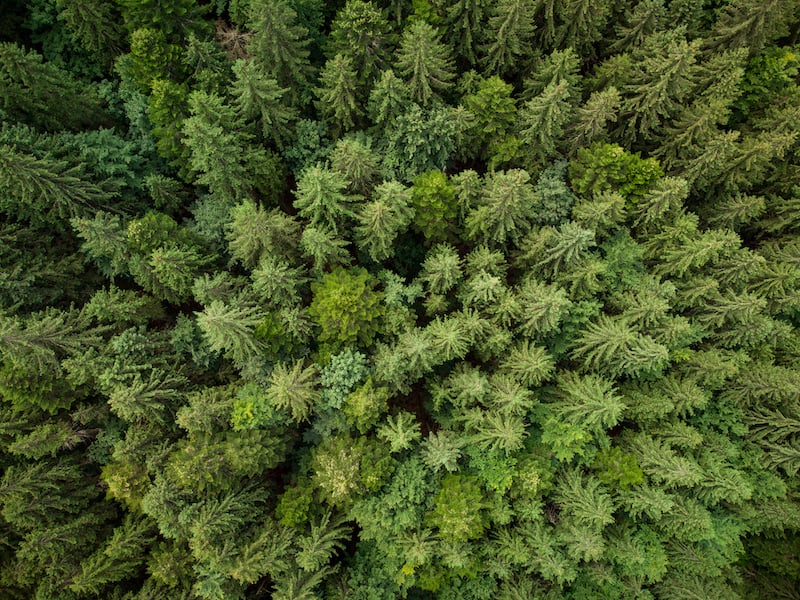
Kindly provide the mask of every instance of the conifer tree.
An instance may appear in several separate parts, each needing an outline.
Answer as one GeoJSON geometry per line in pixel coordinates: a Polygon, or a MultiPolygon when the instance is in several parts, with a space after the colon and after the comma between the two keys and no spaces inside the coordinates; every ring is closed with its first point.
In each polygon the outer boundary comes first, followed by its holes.
{"type": "Polygon", "coordinates": [[[356,216],[351,206],[358,198],[346,193],[347,182],[341,174],[318,164],[304,171],[300,177],[295,194],[294,206],[298,209],[300,216],[308,220],[311,226],[321,225],[336,233],[343,229],[345,224],[356,216]]]}
{"type": "Polygon", "coordinates": [[[353,128],[361,113],[357,96],[358,92],[356,74],[351,60],[345,54],[338,54],[327,62],[320,75],[320,87],[316,90],[319,100],[318,107],[320,111],[333,125],[333,132],[342,132],[353,128]]]}
{"type": "Polygon", "coordinates": [[[373,81],[380,70],[385,69],[394,44],[390,24],[372,2],[363,0],[348,0],[338,12],[332,24],[330,37],[332,54],[341,54],[346,57],[358,75],[358,80],[362,85],[373,81]]]}
{"type": "Polygon", "coordinates": [[[532,226],[527,216],[533,211],[535,200],[533,186],[529,184],[530,176],[526,171],[521,170],[497,171],[486,178],[481,202],[468,214],[465,225],[469,237],[483,244],[503,245],[508,241],[515,242],[524,236],[532,226]]]}
{"type": "Polygon", "coordinates": [[[308,31],[301,25],[297,24],[297,14],[285,0],[271,0],[262,3],[252,4],[249,22],[253,35],[248,45],[248,50],[262,71],[270,74],[277,80],[279,87],[289,89],[287,97],[291,103],[306,103],[309,99],[309,86],[312,76],[313,70],[309,62],[309,44],[308,31]]]}
{"type": "Polygon", "coordinates": [[[358,224],[356,228],[356,242],[374,261],[381,261],[390,258],[395,241],[399,235],[405,231],[413,219],[414,211],[410,206],[411,196],[410,191],[397,181],[388,181],[381,184],[375,189],[372,201],[364,203],[358,214],[358,224]]]}
{"type": "Polygon", "coordinates": [[[406,27],[396,57],[397,70],[405,78],[413,100],[426,107],[439,93],[448,90],[454,77],[452,61],[449,50],[439,39],[434,29],[424,21],[418,20],[406,27]]]}
{"type": "Polygon", "coordinates": [[[470,65],[475,66],[477,62],[478,50],[483,38],[481,31],[487,15],[490,4],[487,0],[455,0],[446,7],[446,36],[449,44],[455,51],[457,55],[465,59],[470,65]]]}
{"type": "Polygon", "coordinates": [[[520,63],[524,64],[530,57],[532,50],[532,39],[534,31],[534,13],[536,9],[536,4],[529,0],[500,0],[493,8],[488,21],[488,30],[485,36],[485,41],[481,48],[482,54],[480,62],[482,67],[489,73],[503,75],[516,70],[515,66],[520,63]]]}
{"type": "Polygon", "coordinates": [[[252,61],[239,60],[234,63],[233,69],[236,79],[233,84],[233,91],[236,97],[236,106],[239,113],[245,120],[256,119],[260,121],[264,137],[273,141],[278,148],[282,148],[292,137],[291,123],[295,119],[296,113],[291,107],[286,106],[282,99],[288,90],[279,86],[276,79],[267,77],[252,61]]]}

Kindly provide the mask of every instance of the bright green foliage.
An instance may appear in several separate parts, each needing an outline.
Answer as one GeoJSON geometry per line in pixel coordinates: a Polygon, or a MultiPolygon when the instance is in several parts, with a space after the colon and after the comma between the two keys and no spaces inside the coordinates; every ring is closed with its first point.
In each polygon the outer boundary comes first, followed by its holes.
{"type": "Polygon", "coordinates": [[[481,82],[476,92],[467,96],[463,100],[464,105],[474,117],[473,127],[476,135],[481,144],[487,145],[490,153],[493,145],[501,143],[503,139],[510,131],[514,123],[516,112],[515,100],[512,96],[512,86],[495,75],[481,82]]]}
{"type": "Polygon", "coordinates": [[[386,404],[389,397],[388,390],[384,387],[375,387],[371,377],[367,377],[366,382],[347,396],[342,409],[350,423],[361,433],[366,433],[375,425],[386,410],[386,404]]]}
{"type": "Polygon", "coordinates": [[[392,460],[387,450],[373,439],[366,437],[360,437],[355,440],[340,436],[327,438],[314,452],[311,463],[313,474],[312,480],[318,489],[323,500],[334,506],[349,506],[361,495],[369,491],[374,492],[381,488],[394,469],[392,460]]]}
{"type": "Polygon", "coordinates": [[[365,269],[355,269],[347,270],[338,266],[332,272],[325,275],[322,280],[311,284],[313,299],[309,308],[309,314],[320,329],[318,339],[325,347],[335,351],[346,345],[354,343],[369,347],[375,336],[382,331],[380,319],[384,311],[382,304],[383,294],[375,289],[376,281],[365,269]]]}
{"type": "Polygon", "coordinates": [[[440,537],[446,542],[455,543],[464,542],[480,536],[487,524],[485,514],[481,512],[486,507],[482,493],[474,478],[465,476],[448,474],[442,479],[439,490],[434,499],[434,508],[426,517],[426,523],[438,529],[440,537]]]}
{"type": "Polygon", "coordinates": [[[642,159],[638,155],[627,152],[620,146],[611,144],[593,144],[591,148],[578,150],[578,158],[569,164],[569,176],[572,187],[580,195],[596,194],[606,190],[618,191],[630,202],[635,203],[640,196],[644,195],[658,178],[664,175],[658,163],[654,158],[642,159]]]}
{"type": "Polygon", "coordinates": [[[392,453],[397,453],[412,447],[420,438],[419,424],[414,415],[405,411],[402,411],[396,415],[387,417],[384,424],[377,428],[377,437],[388,444],[389,448],[392,453]]]}
{"type": "Polygon", "coordinates": [[[399,73],[407,80],[411,98],[423,106],[428,105],[437,94],[448,89],[454,76],[452,60],[447,46],[440,42],[435,30],[425,22],[420,20],[412,22],[405,30],[397,54],[396,62],[399,73]]]}
{"type": "Polygon", "coordinates": [[[628,3],[582,0],[11,0],[0,22],[0,151],[0,595],[10,600],[318,598],[380,600],[795,598],[800,587],[798,560],[800,445],[800,249],[798,0],[640,0],[628,3]]]}
{"type": "Polygon", "coordinates": [[[444,173],[440,171],[431,171],[417,177],[412,188],[411,204],[415,212],[414,226],[420,230],[428,242],[445,241],[453,229],[452,221],[455,219],[456,213],[455,194],[444,173]]]}

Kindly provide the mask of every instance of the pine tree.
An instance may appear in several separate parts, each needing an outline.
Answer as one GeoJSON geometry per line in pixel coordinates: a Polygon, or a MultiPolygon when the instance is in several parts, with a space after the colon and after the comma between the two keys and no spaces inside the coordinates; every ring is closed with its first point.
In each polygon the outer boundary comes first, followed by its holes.
{"type": "Polygon", "coordinates": [[[422,20],[409,24],[404,31],[396,59],[398,71],[406,80],[413,100],[426,107],[439,93],[447,90],[451,85],[451,81],[455,76],[449,50],[440,40],[434,29],[422,20]]]}
{"type": "Polygon", "coordinates": [[[601,529],[614,521],[613,515],[614,505],[611,498],[596,479],[590,476],[586,477],[577,469],[571,469],[563,474],[556,492],[556,498],[566,512],[579,523],[595,529],[601,529]]]}
{"type": "Polygon", "coordinates": [[[752,54],[760,51],[766,44],[787,34],[790,25],[796,15],[796,4],[790,0],[771,0],[761,3],[750,0],[736,0],[725,7],[719,14],[706,42],[709,49],[728,48],[748,48],[752,54]]]}
{"type": "Polygon", "coordinates": [[[504,245],[507,241],[516,242],[526,234],[532,226],[528,216],[533,212],[535,201],[534,187],[529,183],[530,177],[526,171],[516,169],[507,171],[500,171],[488,175],[485,180],[481,202],[467,216],[465,228],[469,237],[483,244],[504,245]]]}
{"type": "Polygon", "coordinates": [[[316,91],[319,98],[318,109],[333,126],[333,132],[338,133],[352,129],[359,119],[361,111],[358,96],[357,75],[350,58],[343,54],[338,54],[333,58],[327,61],[320,75],[320,86],[316,91]]]}
{"type": "Polygon", "coordinates": [[[73,130],[77,131],[111,124],[102,107],[101,101],[93,87],[87,86],[51,64],[43,61],[42,56],[33,51],[28,51],[15,44],[4,42],[0,44],[0,108],[4,113],[5,118],[49,131],[73,130]],[[59,102],[52,102],[52,98],[60,98],[59,102]]]}
{"type": "Polygon", "coordinates": [[[277,80],[279,87],[289,89],[287,97],[291,104],[305,103],[310,99],[309,88],[313,70],[309,62],[309,44],[308,31],[297,23],[297,14],[285,0],[268,0],[267,2],[252,4],[249,22],[253,35],[248,45],[248,51],[264,73],[269,73],[277,80]]]}
{"type": "Polygon", "coordinates": [[[607,141],[609,124],[617,122],[619,108],[621,101],[619,92],[615,87],[611,86],[597,92],[593,92],[583,105],[575,108],[572,117],[566,131],[570,149],[573,155],[580,148],[590,146],[593,142],[607,141]]]}
{"type": "Polygon", "coordinates": [[[241,363],[259,352],[259,343],[254,336],[255,329],[262,320],[263,315],[257,307],[244,305],[227,305],[221,301],[215,300],[197,314],[197,322],[211,350],[218,352],[222,351],[229,352],[234,360],[241,363]]]}
{"type": "Polygon", "coordinates": [[[293,420],[300,422],[308,419],[320,396],[318,388],[319,381],[317,368],[313,365],[304,368],[303,361],[297,360],[290,366],[283,363],[276,365],[270,377],[270,384],[266,392],[266,396],[270,403],[279,409],[289,412],[293,420]]]}
{"type": "Polygon", "coordinates": [[[626,11],[625,25],[616,26],[617,39],[610,48],[613,52],[623,52],[630,51],[640,46],[647,36],[663,28],[667,20],[667,11],[662,0],[641,0],[632,10],[626,11]]]}
{"type": "Polygon", "coordinates": [[[536,9],[536,4],[529,0],[501,0],[493,7],[488,20],[488,30],[485,36],[486,41],[481,47],[481,66],[489,73],[502,75],[516,71],[516,65],[523,64],[530,58],[532,51],[532,39],[534,31],[534,13],[536,9]]]}
{"type": "Polygon", "coordinates": [[[375,185],[380,178],[380,158],[377,152],[373,149],[371,138],[358,136],[345,138],[337,141],[331,154],[331,166],[333,170],[342,174],[347,180],[351,191],[365,197],[369,195],[375,185]]]}
{"type": "Polygon", "coordinates": [[[108,209],[115,194],[79,177],[80,172],[77,167],[70,167],[66,162],[49,159],[39,159],[30,154],[20,152],[10,146],[2,145],[0,149],[0,183],[6,191],[0,205],[0,211],[16,220],[30,220],[35,224],[59,227],[59,220],[72,217],[82,217],[103,208],[108,209]]]}
{"type": "Polygon", "coordinates": [[[311,226],[322,225],[335,233],[344,228],[344,224],[357,217],[350,205],[359,198],[345,193],[347,182],[341,174],[318,164],[304,171],[300,176],[295,193],[294,207],[298,209],[300,216],[308,220],[311,226]]]}
{"type": "Polygon", "coordinates": [[[296,247],[301,227],[294,219],[277,209],[266,211],[251,200],[247,200],[230,210],[230,221],[226,227],[230,254],[234,259],[239,261],[248,269],[259,263],[262,256],[267,254],[290,258],[296,257],[296,247]]]}
{"type": "Polygon", "coordinates": [[[312,523],[309,534],[300,538],[298,542],[299,550],[296,558],[298,566],[309,572],[315,572],[327,564],[333,554],[344,547],[344,542],[350,534],[350,528],[346,525],[343,516],[333,520],[329,510],[323,515],[318,523],[312,523]]]}
{"type": "Polygon", "coordinates": [[[389,126],[402,114],[407,110],[411,100],[409,89],[402,80],[395,75],[393,71],[389,69],[382,72],[370,93],[367,105],[369,117],[376,125],[389,126]]]}
{"type": "Polygon", "coordinates": [[[371,83],[376,77],[379,71],[385,68],[394,45],[390,24],[372,2],[361,0],[348,0],[338,12],[331,26],[330,42],[332,54],[342,54],[356,71],[360,84],[371,83]]]}
{"type": "Polygon", "coordinates": [[[59,0],[55,3],[59,9],[59,19],[65,21],[71,33],[87,51],[106,64],[110,62],[123,51],[121,41],[123,37],[119,27],[119,16],[114,5],[110,2],[90,0],[74,2],[63,0],[59,0]]]}
{"type": "Polygon", "coordinates": [[[591,48],[593,43],[602,39],[604,30],[614,8],[613,4],[606,2],[593,3],[587,0],[565,0],[567,1],[554,3],[556,13],[561,22],[555,32],[555,43],[557,47],[575,47],[585,51],[591,48]]]}
{"type": "Polygon", "coordinates": [[[411,195],[410,191],[397,181],[387,181],[376,187],[371,201],[363,204],[358,214],[358,224],[355,231],[356,235],[356,242],[361,249],[367,252],[373,261],[382,261],[391,257],[395,241],[409,226],[414,216],[414,210],[410,207],[411,195]]]}
{"type": "Polygon", "coordinates": [[[236,78],[233,84],[233,92],[236,98],[236,107],[241,117],[247,120],[256,119],[260,121],[264,137],[273,141],[278,148],[282,148],[292,139],[293,133],[291,126],[292,121],[296,118],[296,112],[284,103],[282,99],[288,90],[279,86],[276,79],[267,77],[252,61],[239,60],[234,63],[233,70],[236,78]]]}
{"type": "Polygon", "coordinates": [[[565,126],[569,121],[573,106],[569,103],[570,91],[567,82],[563,80],[555,84],[551,83],[545,88],[542,93],[526,103],[522,108],[519,116],[521,123],[520,137],[527,146],[530,152],[542,162],[556,156],[556,142],[561,138],[565,126]]]}
{"type": "Polygon", "coordinates": [[[665,36],[657,33],[652,35],[643,43],[640,55],[622,90],[624,97],[621,109],[621,121],[626,139],[633,140],[640,135],[646,139],[661,127],[665,120],[675,115],[685,99],[691,94],[696,71],[695,65],[697,50],[696,44],[673,36],[665,36]]]}
{"type": "Polygon", "coordinates": [[[449,44],[455,51],[457,56],[464,58],[472,66],[477,65],[477,53],[483,37],[481,30],[489,9],[490,3],[486,0],[456,0],[447,6],[445,19],[447,40],[449,44]]]}

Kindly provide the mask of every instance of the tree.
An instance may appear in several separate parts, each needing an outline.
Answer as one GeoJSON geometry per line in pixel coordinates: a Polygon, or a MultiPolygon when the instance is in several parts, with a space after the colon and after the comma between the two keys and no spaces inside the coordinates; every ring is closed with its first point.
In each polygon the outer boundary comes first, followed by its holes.
{"type": "Polygon", "coordinates": [[[277,80],[279,87],[289,89],[287,98],[291,104],[305,104],[309,99],[309,85],[312,78],[313,69],[309,61],[309,44],[308,31],[297,23],[297,14],[285,0],[269,0],[269,1],[252,5],[249,22],[253,35],[248,45],[248,50],[262,71],[270,74],[277,80]]]}
{"type": "Polygon", "coordinates": [[[488,506],[474,477],[449,474],[442,479],[439,490],[434,499],[434,508],[426,517],[426,523],[438,529],[441,539],[448,542],[457,543],[480,537],[487,524],[485,515],[481,511],[488,506]]]}
{"type": "Polygon", "coordinates": [[[440,171],[430,171],[417,177],[412,188],[411,205],[414,210],[414,226],[420,230],[428,241],[444,241],[452,234],[453,228],[452,222],[456,216],[455,195],[446,175],[440,171]]]}
{"type": "Polygon", "coordinates": [[[342,174],[348,181],[350,190],[362,196],[367,197],[381,176],[379,165],[380,161],[379,156],[373,148],[371,138],[363,137],[349,137],[337,141],[331,154],[331,166],[333,170],[342,174]]]}
{"type": "Polygon", "coordinates": [[[528,146],[529,151],[541,161],[552,158],[556,155],[556,143],[563,134],[565,126],[568,122],[572,111],[572,107],[569,101],[570,94],[567,82],[563,80],[555,84],[549,84],[542,93],[526,103],[520,112],[520,118],[523,128],[520,132],[520,136],[524,144],[528,146]]]}
{"type": "Polygon", "coordinates": [[[302,172],[298,182],[295,197],[294,205],[298,210],[300,216],[308,220],[310,225],[315,226],[320,225],[328,228],[332,233],[337,233],[344,228],[344,224],[355,218],[356,214],[350,206],[359,198],[346,193],[347,182],[341,174],[318,164],[302,172]]]}
{"type": "Polygon", "coordinates": [[[748,48],[752,54],[760,51],[767,43],[786,35],[796,9],[795,3],[785,0],[772,0],[762,3],[753,2],[749,0],[738,0],[728,5],[721,11],[711,31],[706,43],[710,49],[725,48],[748,48]]]}
{"type": "Polygon", "coordinates": [[[320,328],[319,341],[334,352],[351,343],[358,343],[365,347],[370,345],[375,337],[381,330],[380,318],[384,311],[382,304],[383,294],[375,289],[377,281],[363,268],[346,270],[337,266],[333,271],[325,275],[322,280],[310,284],[313,297],[309,310],[310,316],[320,328]]]}
{"type": "Polygon", "coordinates": [[[503,75],[514,71],[517,64],[523,64],[530,58],[532,51],[531,44],[534,31],[534,15],[536,8],[535,3],[529,0],[500,0],[493,8],[488,20],[488,29],[484,43],[481,47],[482,55],[480,62],[481,66],[489,73],[503,75]]]}
{"type": "Polygon", "coordinates": [[[390,126],[393,121],[407,110],[411,101],[409,90],[403,81],[394,74],[393,70],[389,69],[382,72],[370,93],[367,105],[369,117],[376,125],[390,126]]]}
{"type": "Polygon", "coordinates": [[[196,313],[198,324],[210,348],[214,351],[223,351],[230,352],[231,357],[237,362],[242,362],[258,353],[260,345],[254,336],[254,331],[264,316],[257,307],[244,304],[238,306],[234,305],[227,305],[221,301],[214,300],[200,312],[196,313]]]}
{"type": "Polygon", "coordinates": [[[266,398],[274,407],[290,413],[293,420],[297,422],[307,420],[320,398],[318,372],[314,364],[304,368],[302,361],[295,361],[290,367],[282,362],[276,365],[271,374],[269,386],[265,393],[266,398]]]}
{"type": "Polygon", "coordinates": [[[623,99],[620,122],[624,124],[625,138],[632,141],[638,134],[647,140],[660,126],[665,120],[675,115],[684,100],[692,93],[697,49],[696,45],[681,39],[661,39],[657,33],[647,39],[642,47],[642,53],[633,70],[629,75],[627,84],[623,88],[623,99]]]}
{"type": "Polygon", "coordinates": [[[662,28],[667,20],[667,12],[664,5],[663,0],[644,0],[636,4],[633,10],[627,11],[625,24],[616,27],[617,39],[611,47],[615,52],[625,52],[636,48],[641,45],[647,36],[662,28]]]}
{"type": "Polygon", "coordinates": [[[394,44],[390,24],[372,2],[361,0],[348,0],[338,12],[331,26],[330,40],[332,53],[342,54],[355,69],[361,84],[370,83],[375,79],[378,72],[386,66],[394,44]]]}
{"type": "Polygon", "coordinates": [[[253,61],[238,60],[234,64],[233,70],[236,78],[233,84],[233,91],[236,98],[236,107],[241,117],[247,120],[256,119],[260,121],[264,137],[272,140],[278,148],[283,148],[292,139],[293,133],[291,125],[297,116],[294,109],[284,103],[283,98],[289,89],[279,87],[277,80],[266,76],[253,61]]]}
{"type": "Polygon", "coordinates": [[[360,116],[360,104],[357,98],[358,92],[356,74],[351,60],[345,54],[338,54],[333,58],[327,61],[320,75],[320,86],[316,92],[319,98],[318,109],[334,126],[333,132],[346,131],[354,127],[360,116]]]}
{"type": "Polygon", "coordinates": [[[608,124],[617,122],[619,109],[621,100],[619,92],[615,87],[611,86],[597,92],[593,92],[583,105],[574,109],[573,116],[566,130],[569,145],[572,155],[580,148],[589,147],[592,143],[605,141],[608,136],[608,124]]]}
{"type": "Polygon", "coordinates": [[[467,215],[465,227],[469,237],[487,245],[505,245],[507,241],[515,242],[524,236],[532,226],[528,216],[533,212],[535,201],[534,187],[529,183],[530,177],[526,171],[516,169],[496,172],[486,176],[481,203],[467,215]]]}
{"type": "Polygon", "coordinates": [[[0,145],[0,183],[6,191],[4,199],[0,203],[0,210],[8,216],[17,220],[28,220],[38,225],[47,224],[58,227],[59,219],[80,217],[84,217],[98,209],[111,208],[110,203],[115,194],[78,177],[79,171],[75,166],[70,167],[65,161],[57,161],[50,159],[39,159],[32,155],[20,152],[10,146],[0,145]]]}
{"type": "Polygon", "coordinates": [[[87,86],[51,64],[43,61],[42,56],[33,51],[27,51],[14,43],[2,42],[0,46],[0,108],[10,119],[49,131],[73,130],[77,131],[110,124],[95,89],[87,86]],[[60,98],[59,103],[52,103],[52,98],[60,98]]]}
{"type": "Polygon", "coordinates": [[[613,4],[607,2],[591,3],[586,0],[567,0],[566,2],[554,4],[561,23],[555,31],[555,45],[562,47],[575,47],[585,51],[593,46],[591,45],[602,38],[604,30],[613,10],[613,4]]]}
{"type": "Polygon", "coordinates": [[[425,22],[420,20],[408,25],[404,31],[396,59],[398,71],[406,79],[411,94],[411,98],[423,106],[427,106],[438,93],[446,91],[451,86],[451,81],[454,77],[453,66],[449,50],[444,44],[440,42],[435,30],[425,22]]]}
{"type": "Polygon", "coordinates": [[[478,61],[477,57],[479,47],[482,41],[481,29],[488,13],[489,3],[485,0],[457,0],[448,6],[445,20],[448,44],[454,49],[457,55],[465,59],[471,65],[475,66],[478,61]]]}
{"type": "Polygon", "coordinates": [[[411,206],[411,192],[398,181],[388,181],[381,184],[375,189],[372,200],[363,204],[358,215],[358,224],[356,228],[356,242],[361,249],[367,252],[374,262],[381,261],[391,257],[396,238],[406,231],[414,216],[414,210],[411,206]]]}
{"type": "Polygon", "coordinates": [[[294,219],[277,209],[266,211],[251,200],[246,200],[230,210],[230,220],[226,227],[226,237],[229,243],[229,251],[232,257],[240,262],[247,268],[251,268],[258,264],[262,256],[269,254],[293,259],[296,255],[296,248],[300,226],[294,219]]]}

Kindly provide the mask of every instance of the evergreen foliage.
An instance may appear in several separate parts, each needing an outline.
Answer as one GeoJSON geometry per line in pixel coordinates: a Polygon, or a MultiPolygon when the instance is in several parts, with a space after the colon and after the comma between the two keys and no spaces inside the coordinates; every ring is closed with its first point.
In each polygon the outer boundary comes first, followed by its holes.
{"type": "Polygon", "coordinates": [[[666,1],[510,0],[34,0],[5,2],[0,29],[0,596],[11,600],[320,598],[377,600],[412,599],[796,598],[800,517],[800,186],[797,181],[800,134],[800,12],[797,0],[666,1]]]}

